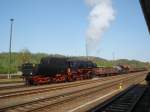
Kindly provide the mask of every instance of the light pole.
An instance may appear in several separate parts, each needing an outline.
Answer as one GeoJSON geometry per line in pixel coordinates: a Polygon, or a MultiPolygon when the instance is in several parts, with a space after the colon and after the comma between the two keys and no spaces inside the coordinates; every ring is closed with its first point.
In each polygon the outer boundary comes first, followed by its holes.
{"type": "Polygon", "coordinates": [[[85,45],[86,55],[86,59],[89,60],[89,55],[88,52],[89,54],[88,49],[88,41],[86,37],[85,40],[85,45]]]}
{"type": "Polygon", "coordinates": [[[9,70],[8,79],[11,79],[11,53],[12,39],[12,35],[13,27],[13,23],[14,19],[12,17],[10,20],[11,27],[10,25],[10,35],[9,48],[9,70]]]}
{"type": "Polygon", "coordinates": [[[115,52],[112,52],[113,60],[113,65],[115,65],[115,52]]]}
{"type": "Polygon", "coordinates": [[[88,52],[87,43],[87,39],[86,41],[86,46],[85,44],[86,50],[86,57],[88,61],[88,52]]]}

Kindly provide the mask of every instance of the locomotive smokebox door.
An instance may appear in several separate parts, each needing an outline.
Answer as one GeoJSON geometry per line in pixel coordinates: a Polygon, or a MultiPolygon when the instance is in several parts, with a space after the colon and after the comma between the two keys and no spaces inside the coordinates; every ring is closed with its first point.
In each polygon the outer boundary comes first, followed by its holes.
{"type": "Polygon", "coordinates": [[[149,31],[150,34],[150,0],[140,0],[141,6],[145,17],[146,21],[149,31]]]}

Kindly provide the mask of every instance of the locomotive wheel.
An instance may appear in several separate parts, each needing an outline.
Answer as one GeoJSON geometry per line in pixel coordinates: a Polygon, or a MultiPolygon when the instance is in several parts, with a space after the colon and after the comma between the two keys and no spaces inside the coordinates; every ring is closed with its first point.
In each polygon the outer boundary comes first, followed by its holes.
{"type": "Polygon", "coordinates": [[[69,77],[68,79],[67,77],[67,82],[72,82],[73,80],[74,82],[73,77],[69,77]]]}
{"type": "Polygon", "coordinates": [[[29,80],[29,84],[32,85],[34,85],[34,81],[33,80],[29,80]]]}

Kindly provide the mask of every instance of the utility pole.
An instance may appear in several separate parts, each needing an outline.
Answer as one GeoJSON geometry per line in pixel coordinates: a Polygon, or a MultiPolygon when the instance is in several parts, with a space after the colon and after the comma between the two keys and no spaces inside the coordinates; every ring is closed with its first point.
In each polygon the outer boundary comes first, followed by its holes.
{"type": "Polygon", "coordinates": [[[87,45],[87,41],[86,44],[86,57],[88,61],[88,52],[87,45]]]}
{"type": "Polygon", "coordinates": [[[88,44],[87,39],[85,39],[86,43],[85,45],[86,53],[86,57],[88,61],[89,59],[88,48],[88,44]]]}
{"type": "Polygon", "coordinates": [[[115,60],[115,52],[112,53],[113,59],[114,62],[115,60]]]}
{"type": "Polygon", "coordinates": [[[113,65],[115,65],[115,52],[112,52],[113,61],[113,65]]]}
{"type": "Polygon", "coordinates": [[[12,39],[12,35],[13,27],[13,23],[14,19],[12,17],[10,20],[11,27],[10,25],[10,35],[9,48],[9,70],[8,79],[11,79],[11,56],[12,58],[11,53],[12,39]]]}

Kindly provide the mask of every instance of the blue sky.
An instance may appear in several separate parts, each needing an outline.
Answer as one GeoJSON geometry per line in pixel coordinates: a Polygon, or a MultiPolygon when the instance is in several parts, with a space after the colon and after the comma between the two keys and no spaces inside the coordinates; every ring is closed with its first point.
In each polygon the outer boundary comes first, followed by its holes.
{"type": "MultiPolygon", "coordinates": [[[[81,55],[85,55],[85,33],[87,29],[88,25],[88,19],[89,9],[86,4],[84,0],[0,0],[0,52],[4,52],[8,51],[9,45],[9,37],[10,23],[9,18],[15,18],[14,25],[12,47],[12,51],[20,51],[25,48],[29,49],[33,53],[42,52],[52,54],[74,55],[76,56],[81,55]]],[[[150,61],[150,39],[149,35],[143,15],[140,7],[139,0],[113,0],[113,6],[116,11],[116,18],[109,29],[106,31],[104,33],[99,44],[98,49],[100,49],[98,53],[96,51],[92,55],[108,59],[112,59],[113,51],[115,54],[115,58],[118,59],[122,58],[131,59],[135,59],[145,61],[150,61]]]]}

